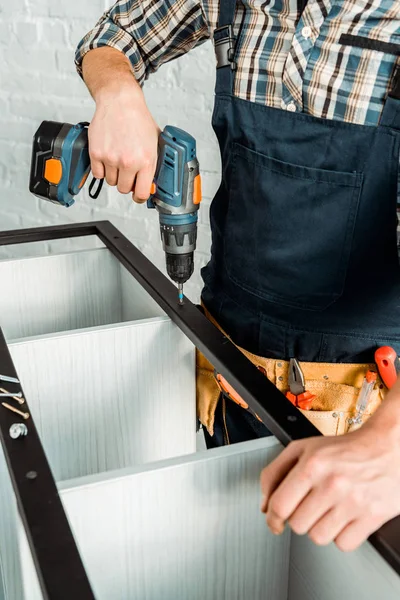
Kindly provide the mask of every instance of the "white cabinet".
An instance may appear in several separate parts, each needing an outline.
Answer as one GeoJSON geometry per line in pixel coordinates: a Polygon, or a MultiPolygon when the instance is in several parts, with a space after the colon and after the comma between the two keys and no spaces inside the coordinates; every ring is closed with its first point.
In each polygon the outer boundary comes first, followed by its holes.
{"type": "MultiPolygon", "coordinates": [[[[11,292],[0,296],[0,324],[4,331],[69,520],[97,600],[377,600],[397,600],[400,595],[400,579],[368,543],[351,555],[341,554],[334,546],[319,549],[306,539],[291,535],[288,530],[279,538],[269,533],[260,510],[259,476],[262,468],[276,457],[283,448],[274,437],[210,451],[196,452],[195,405],[195,352],[191,343],[105,248],[37,258],[0,261],[0,279],[11,292]]],[[[18,515],[14,496],[3,454],[0,450],[0,600],[43,600],[24,530],[18,515]]]]}

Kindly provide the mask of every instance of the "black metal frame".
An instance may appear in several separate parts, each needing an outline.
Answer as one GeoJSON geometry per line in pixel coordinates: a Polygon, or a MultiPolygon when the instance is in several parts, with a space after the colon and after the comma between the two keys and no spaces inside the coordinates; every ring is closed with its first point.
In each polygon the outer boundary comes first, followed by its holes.
{"type": "MultiPolygon", "coordinates": [[[[0,232],[0,246],[86,236],[97,236],[175,323],[226,379],[258,415],[277,438],[285,445],[294,440],[321,434],[232,343],[215,326],[211,324],[197,307],[186,299],[182,307],[178,304],[176,287],[117,229],[108,220],[98,222],[0,232]]],[[[21,516],[37,571],[44,600],[93,600],[94,596],[60,500],[56,485],[32,418],[29,421],[29,435],[23,439],[11,440],[8,430],[15,419],[8,411],[0,411],[0,437],[21,516]]],[[[387,524],[371,537],[370,541],[391,566],[400,574],[400,517],[387,524]]],[[[0,358],[3,372],[18,377],[2,333],[0,339],[0,358]]]]}

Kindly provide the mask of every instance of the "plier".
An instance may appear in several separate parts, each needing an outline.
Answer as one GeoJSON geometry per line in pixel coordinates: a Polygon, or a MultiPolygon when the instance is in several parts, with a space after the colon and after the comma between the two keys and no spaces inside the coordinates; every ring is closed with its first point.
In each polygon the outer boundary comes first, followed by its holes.
{"type": "Polygon", "coordinates": [[[296,358],[291,358],[289,364],[289,376],[288,378],[290,391],[287,392],[286,397],[297,407],[303,410],[310,410],[312,406],[312,402],[315,397],[315,395],[305,389],[305,385],[304,374],[296,358]]]}

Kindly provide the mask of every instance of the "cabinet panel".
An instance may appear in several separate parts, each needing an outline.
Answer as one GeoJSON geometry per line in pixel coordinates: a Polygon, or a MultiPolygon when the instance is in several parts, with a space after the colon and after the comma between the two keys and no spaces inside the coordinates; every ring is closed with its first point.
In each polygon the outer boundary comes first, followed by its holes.
{"type": "Polygon", "coordinates": [[[195,357],[194,348],[181,331],[166,318],[150,321],[35,339],[10,344],[9,348],[18,372],[46,453],[57,481],[130,466],[195,451],[195,357]]]}
{"type": "Polygon", "coordinates": [[[10,340],[51,333],[159,316],[163,314],[157,304],[125,270],[118,261],[106,248],[42,257],[0,261],[0,277],[2,285],[11,292],[0,296],[0,324],[7,339],[10,340]]]}
{"type": "MultiPolygon", "coordinates": [[[[61,494],[97,600],[287,600],[289,543],[289,531],[278,537],[269,533],[259,508],[260,500],[259,474],[262,468],[280,452],[281,446],[273,438],[201,453],[181,459],[175,459],[120,473],[63,483],[61,494]]],[[[32,563],[24,559],[26,590],[37,590],[32,563]]],[[[23,600],[41,600],[41,595],[26,593],[23,600]]]]}
{"type": "Polygon", "coordinates": [[[372,546],[368,543],[363,544],[358,550],[350,553],[341,553],[334,544],[325,547],[318,547],[309,540],[307,536],[299,536],[293,535],[291,543],[290,563],[289,592],[288,600],[397,600],[400,596],[400,578],[372,546]]]}

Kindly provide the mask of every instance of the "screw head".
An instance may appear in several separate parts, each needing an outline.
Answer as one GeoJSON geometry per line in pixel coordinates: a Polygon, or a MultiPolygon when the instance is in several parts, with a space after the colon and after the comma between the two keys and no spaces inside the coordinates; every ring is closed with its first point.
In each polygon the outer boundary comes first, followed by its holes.
{"type": "Polygon", "coordinates": [[[292,415],[289,415],[287,418],[287,420],[291,422],[295,422],[297,421],[297,417],[292,415]]]}
{"type": "Polygon", "coordinates": [[[30,471],[26,474],[26,478],[32,480],[36,479],[37,477],[37,472],[35,471],[30,471]]]}
{"type": "Polygon", "coordinates": [[[25,424],[21,423],[16,423],[12,425],[11,426],[9,430],[9,434],[12,439],[18,439],[18,438],[26,436],[28,432],[28,430],[25,424]]]}

